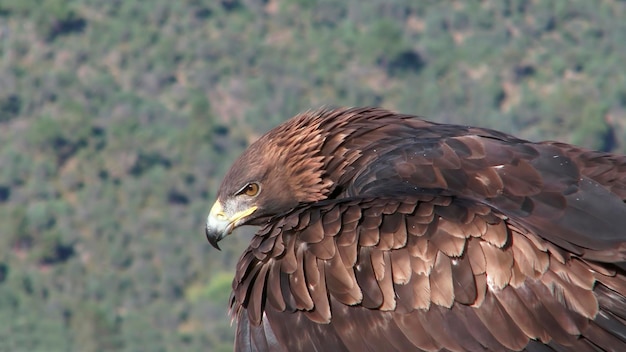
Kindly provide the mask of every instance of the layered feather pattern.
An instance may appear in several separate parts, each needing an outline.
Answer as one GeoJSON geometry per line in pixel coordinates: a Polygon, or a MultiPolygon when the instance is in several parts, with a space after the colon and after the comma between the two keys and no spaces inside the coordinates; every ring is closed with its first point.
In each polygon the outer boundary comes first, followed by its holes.
{"type": "MultiPolygon", "coordinates": [[[[375,108],[313,111],[287,122],[280,137],[286,139],[309,133],[296,158],[298,166],[288,169],[293,185],[302,182],[301,191],[321,192],[293,205],[249,222],[263,225],[239,261],[233,285],[232,314],[238,320],[236,350],[281,351],[549,351],[626,350],[626,276],[621,263],[626,261],[626,158],[554,142],[532,143],[495,131],[462,126],[441,125],[375,108]]],[[[261,159],[280,153],[288,156],[291,150],[266,142],[253,148],[261,159]]],[[[259,199],[259,205],[285,195],[269,195],[259,199]]]]}

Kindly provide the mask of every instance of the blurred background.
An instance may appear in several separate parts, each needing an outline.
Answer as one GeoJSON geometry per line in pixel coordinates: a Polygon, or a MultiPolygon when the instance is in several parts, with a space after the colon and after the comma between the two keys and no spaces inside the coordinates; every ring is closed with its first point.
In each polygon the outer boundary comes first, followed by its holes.
{"type": "Polygon", "coordinates": [[[321,106],[379,106],[441,122],[478,125],[498,129],[532,140],[554,139],[608,151],[626,153],[626,1],[551,0],[517,1],[308,0],[134,0],[0,0],[0,351],[231,351],[234,329],[226,312],[235,263],[249,238],[245,229],[223,241],[222,253],[207,245],[203,231],[205,219],[222,177],[234,158],[262,133],[300,111],[321,106]]]}

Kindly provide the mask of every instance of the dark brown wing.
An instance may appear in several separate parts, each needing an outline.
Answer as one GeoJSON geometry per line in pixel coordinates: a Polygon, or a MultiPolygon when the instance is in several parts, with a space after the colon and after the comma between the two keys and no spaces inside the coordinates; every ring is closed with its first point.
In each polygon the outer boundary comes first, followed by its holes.
{"type": "MultiPolygon", "coordinates": [[[[362,156],[352,164],[358,171],[344,196],[377,196],[409,194],[417,192],[453,195],[488,205],[502,214],[515,220],[516,225],[535,233],[565,250],[585,258],[606,261],[622,261],[626,254],[625,234],[626,224],[626,157],[587,151],[561,143],[530,143],[494,131],[446,125],[421,126],[413,128],[390,123],[369,133],[366,139],[381,141],[363,147],[362,156]]],[[[347,139],[346,144],[357,143],[347,139]]]]}
{"type": "Polygon", "coordinates": [[[624,350],[626,343],[626,278],[620,269],[575,256],[563,256],[563,250],[536,233],[523,228],[498,211],[472,200],[451,196],[414,195],[394,198],[360,198],[322,203],[295,211],[266,227],[253,238],[250,248],[242,255],[234,282],[233,313],[238,319],[236,350],[283,351],[369,351],[447,350],[451,351],[558,350],[624,350]]]}
{"type": "Polygon", "coordinates": [[[557,142],[547,142],[543,144],[553,145],[561,150],[576,163],[584,176],[588,177],[601,184],[610,191],[622,199],[626,201],[626,156],[612,154],[584,149],[575,146],[557,142]]]}

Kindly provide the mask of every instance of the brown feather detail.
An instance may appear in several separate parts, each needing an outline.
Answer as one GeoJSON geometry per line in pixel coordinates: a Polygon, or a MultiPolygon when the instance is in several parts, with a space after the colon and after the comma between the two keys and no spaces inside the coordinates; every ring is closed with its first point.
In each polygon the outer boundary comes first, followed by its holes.
{"type": "Polygon", "coordinates": [[[424,222],[420,222],[423,223],[429,223],[433,218],[434,212],[434,208],[435,204],[432,202],[430,202],[423,201],[418,204],[417,205],[413,213],[413,215],[417,218],[425,218],[424,222]]]}
{"type": "Polygon", "coordinates": [[[604,276],[597,272],[593,274],[597,281],[601,282],[603,284],[607,287],[616,292],[622,293],[626,297],[626,289],[626,279],[623,274],[618,276],[613,275],[609,276],[604,276]]]}
{"type": "MultiPolygon", "coordinates": [[[[600,263],[596,263],[592,261],[584,260],[583,262],[592,272],[596,278],[597,279],[602,276],[598,276],[598,274],[602,275],[603,276],[612,276],[616,275],[616,271],[615,269],[605,265],[603,265],[600,263]]],[[[620,293],[622,291],[616,290],[620,293]]]]}
{"type": "Polygon", "coordinates": [[[415,215],[416,216],[411,217],[411,222],[419,224],[427,225],[431,224],[434,220],[435,219],[435,215],[434,213],[432,214],[423,216],[419,216],[415,215]]]}
{"type": "MultiPolygon", "coordinates": [[[[566,310],[562,302],[558,301],[560,297],[555,297],[555,293],[559,293],[558,291],[554,291],[547,287],[542,282],[532,282],[528,281],[526,287],[530,288],[536,297],[535,299],[542,303],[547,311],[556,321],[557,326],[561,328],[570,335],[579,335],[581,332],[577,321],[573,320],[577,317],[566,310]]],[[[556,341],[562,344],[566,343],[570,340],[570,336],[563,341],[556,341]]],[[[555,327],[547,327],[553,338],[555,338],[554,334],[551,330],[555,327]]],[[[545,316],[541,321],[545,324],[548,321],[545,316]]],[[[564,299],[561,296],[560,299],[564,299]]]]}
{"type": "Polygon", "coordinates": [[[415,200],[408,200],[399,204],[397,211],[398,213],[407,214],[412,214],[414,211],[417,205],[417,201],[415,200]]]}
{"type": "Polygon", "coordinates": [[[277,310],[283,312],[286,308],[286,304],[283,298],[281,290],[280,273],[280,264],[274,261],[275,260],[271,260],[268,264],[270,267],[268,274],[267,285],[267,297],[270,304],[272,306],[277,310]]]}
{"type": "Polygon", "coordinates": [[[378,226],[380,226],[380,222],[381,220],[382,222],[382,217],[383,211],[385,207],[386,201],[376,201],[376,199],[369,201],[369,208],[367,208],[364,212],[364,216],[369,217],[378,218],[379,222],[378,226]]]}
{"type": "MultiPolygon", "coordinates": [[[[246,301],[246,297],[248,294],[248,289],[250,284],[249,275],[250,271],[255,270],[256,264],[250,263],[248,267],[245,268],[245,271],[239,271],[233,280],[232,285],[233,291],[233,295],[236,302],[242,303],[246,301]]],[[[240,262],[241,263],[245,261],[248,262],[246,259],[255,257],[250,254],[250,252],[246,252],[242,258],[240,262]]]]}
{"type": "Polygon", "coordinates": [[[550,255],[551,260],[556,260],[563,264],[565,264],[571,253],[569,253],[549,242],[547,243],[546,244],[547,250],[550,255]]]}
{"type": "Polygon", "coordinates": [[[281,270],[286,273],[291,274],[297,269],[298,263],[296,259],[295,247],[296,237],[292,235],[289,236],[283,235],[283,238],[287,239],[287,244],[284,256],[281,261],[281,270]]]}
{"type": "MultiPolygon", "coordinates": [[[[400,243],[396,244],[396,232],[399,232],[402,227],[404,232],[406,233],[406,227],[404,219],[404,215],[397,213],[390,215],[384,215],[380,228],[380,241],[378,247],[380,250],[384,249],[388,250],[393,248],[397,248],[401,247],[400,243]]],[[[406,242],[406,236],[402,239],[406,242]]]]}
{"type": "Polygon", "coordinates": [[[359,245],[365,247],[371,247],[377,245],[380,239],[379,227],[382,221],[380,216],[375,216],[371,215],[366,211],[362,222],[359,227],[359,245]]]}
{"type": "Polygon", "coordinates": [[[303,251],[303,261],[299,264],[304,266],[304,271],[306,282],[309,287],[312,286],[318,285],[321,279],[321,276],[317,264],[317,257],[312,253],[307,251],[303,251]]]}
{"type": "Polygon", "coordinates": [[[329,260],[324,261],[326,277],[327,291],[343,304],[352,305],[360,303],[363,298],[360,288],[359,288],[352,268],[346,268],[340,256],[335,256],[329,260]]]}
{"type": "MultiPolygon", "coordinates": [[[[250,264],[250,267],[248,267],[245,276],[240,280],[233,280],[233,286],[235,299],[239,302],[247,302],[251,288],[254,283],[254,279],[257,277],[259,270],[260,266],[261,266],[259,262],[255,261],[250,264]]],[[[245,254],[249,255],[249,252],[245,254]]]]}
{"type": "Polygon", "coordinates": [[[347,208],[343,211],[342,216],[342,222],[344,225],[347,224],[357,222],[362,218],[362,211],[360,207],[356,206],[347,206],[347,208]]]}
{"type": "Polygon", "coordinates": [[[424,236],[418,237],[414,236],[410,236],[407,241],[407,248],[411,256],[420,258],[426,261],[434,260],[438,250],[434,245],[430,244],[430,241],[424,236]]]}
{"type": "Polygon", "coordinates": [[[353,268],[357,261],[357,251],[358,249],[356,244],[351,245],[343,246],[337,246],[337,251],[341,257],[342,261],[347,268],[353,268]]]}
{"type": "Polygon", "coordinates": [[[509,228],[511,228],[513,232],[514,231],[518,232],[522,234],[531,242],[533,246],[543,252],[548,252],[549,244],[549,243],[535,234],[531,233],[511,224],[509,224],[509,228]]]}
{"type": "MultiPolygon", "coordinates": [[[[601,346],[602,350],[617,351],[624,351],[625,342],[619,339],[605,330],[594,322],[590,322],[590,327],[586,329],[584,333],[586,338],[590,341],[589,346],[589,351],[598,351],[598,346],[601,346]]],[[[579,351],[583,349],[577,349],[579,351]]]]}
{"type": "Polygon", "coordinates": [[[357,234],[358,228],[358,221],[345,222],[345,219],[342,225],[341,233],[336,237],[336,242],[338,246],[351,246],[356,245],[357,234]]]}
{"type": "Polygon", "coordinates": [[[497,223],[487,223],[487,229],[482,238],[484,240],[499,248],[503,248],[507,244],[509,240],[509,235],[508,230],[506,225],[502,220],[497,223]]]}
{"type": "Polygon", "coordinates": [[[458,222],[449,220],[444,218],[440,218],[438,222],[437,229],[438,232],[442,232],[449,236],[456,237],[464,240],[471,235],[466,231],[466,227],[468,227],[467,222],[463,221],[464,222],[458,222]]]}
{"type": "Polygon", "coordinates": [[[412,175],[414,175],[417,171],[417,167],[409,162],[403,161],[404,162],[399,162],[394,165],[395,170],[400,178],[405,179],[410,179],[412,175]]]}
{"type": "Polygon", "coordinates": [[[406,284],[398,284],[394,283],[394,289],[396,297],[396,308],[393,312],[401,314],[406,314],[414,310],[413,306],[413,302],[414,298],[413,288],[410,282],[406,284]]]}
{"type": "Polygon", "coordinates": [[[431,298],[430,279],[428,275],[422,274],[413,274],[411,280],[409,284],[411,287],[413,292],[413,296],[412,307],[416,309],[426,310],[430,308],[431,302],[431,298]]]}
{"type": "Polygon", "coordinates": [[[446,323],[442,313],[435,305],[423,314],[419,314],[421,324],[425,329],[427,334],[431,336],[436,341],[438,345],[447,350],[452,351],[466,351],[450,334],[450,330],[446,323]]]}
{"type": "Polygon", "coordinates": [[[477,216],[472,219],[473,220],[462,228],[464,228],[465,236],[470,237],[480,237],[487,232],[487,223],[481,217],[477,216]]]}
{"type": "Polygon", "coordinates": [[[486,259],[481,246],[479,240],[475,239],[469,239],[467,246],[467,255],[474,275],[482,274],[486,272],[486,259]]]}
{"type": "Polygon", "coordinates": [[[242,256],[237,264],[237,267],[234,279],[233,280],[233,288],[235,288],[237,284],[241,284],[248,275],[248,274],[256,265],[258,261],[249,249],[242,256]]]}
{"type": "Polygon", "coordinates": [[[515,262],[515,265],[523,275],[536,279],[547,270],[550,262],[549,257],[547,253],[536,248],[527,237],[516,232],[513,232],[512,237],[512,249],[515,262]]]}
{"type": "Polygon", "coordinates": [[[452,280],[451,259],[442,253],[440,251],[437,256],[432,270],[430,276],[431,299],[433,303],[449,308],[451,307],[454,301],[454,290],[452,280]]]}
{"type": "Polygon", "coordinates": [[[303,242],[308,243],[317,243],[323,240],[325,236],[325,229],[321,221],[311,221],[310,225],[302,230],[299,235],[299,239],[303,242]]]}
{"type": "Polygon", "coordinates": [[[525,333],[521,330],[512,318],[506,312],[492,294],[488,292],[483,303],[480,308],[475,310],[476,314],[491,333],[502,345],[512,350],[520,350],[526,346],[529,340],[525,333]]]}
{"type": "Polygon", "coordinates": [[[300,218],[302,214],[298,214],[297,216],[290,216],[284,217],[278,220],[271,225],[276,228],[274,229],[279,230],[277,234],[281,236],[283,232],[287,230],[291,230],[295,229],[298,225],[300,221],[300,218]]]}
{"type": "Polygon", "coordinates": [[[326,222],[326,219],[324,219],[323,227],[325,236],[328,237],[332,237],[336,235],[341,232],[342,226],[341,219],[334,220],[331,222],[326,222]]]}
{"type": "Polygon", "coordinates": [[[251,240],[249,246],[250,248],[257,249],[266,238],[264,235],[255,235],[251,240]]]}
{"type": "Polygon", "coordinates": [[[413,273],[417,274],[430,275],[431,272],[434,264],[434,259],[425,260],[420,257],[412,256],[410,258],[410,263],[413,273]]]}
{"type": "Polygon", "coordinates": [[[555,142],[544,142],[540,144],[546,144],[556,146],[572,159],[579,167],[584,175],[591,178],[602,185],[613,193],[619,196],[621,199],[626,200],[626,178],[622,175],[626,174],[626,156],[612,154],[584,149],[563,143],[555,142]]]}
{"type": "Polygon", "coordinates": [[[476,287],[477,296],[475,302],[470,306],[476,307],[480,307],[482,304],[484,300],[487,293],[488,288],[487,281],[487,277],[485,273],[477,275],[474,276],[476,287]]]}
{"type": "Polygon", "coordinates": [[[268,265],[264,265],[260,267],[258,275],[253,279],[253,284],[250,292],[248,296],[248,301],[247,310],[250,321],[255,325],[259,325],[261,321],[265,304],[265,299],[264,294],[266,287],[266,281],[268,270],[268,265]]]}
{"type": "MultiPolygon", "coordinates": [[[[441,219],[442,218],[459,225],[463,224],[467,224],[472,218],[471,209],[468,209],[467,205],[460,202],[453,202],[445,206],[436,206],[434,209],[435,214],[441,219]]],[[[457,236],[464,238],[469,237],[462,233],[458,233],[457,236]]]]}
{"type": "Polygon", "coordinates": [[[444,143],[440,143],[439,147],[442,155],[438,157],[433,160],[433,165],[438,168],[443,169],[459,169],[461,166],[461,161],[459,157],[453,149],[448,145],[444,143]]]}
{"type": "Polygon", "coordinates": [[[485,351],[507,351],[497,340],[483,323],[476,313],[477,309],[460,305],[455,306],[460,309],[461,313],[457,314],[457,318],[463,322],[463,324],[471,335],[483,346],[485,351]]]}
{"type": "Polygon", "coordinates": [[[537,194],[541,192],[543,185],[542,177],[530,163],[522,159],[520,160],[515,160],[510,164],[506,164],[496,168],[497,173],[500,175],[505,186],[505,192],[514,196],[524,196],[537,194]]]}
{"type": "MultiPolygon", "coordinates": [[[[590,290],[594,287],[596,280],[592,272],[579,258],[574,258],[568,262],[568,268],[567,272],[569,277],[572,282],[579,286],[590,290]]],[[[625,290],[619,292],[626,292],[625,290]]]]}
{"type": "Polygon", "coordinates": [[[547,342],[551,339],[549,334],[543,327],[532,312],[528,308],[520,299],[512,287],[505,287],[507,288],[493,294],[501,306],[512,319],[519,328],[523,331],[525,335],[533,339],[538,339],[543,342],[547,342]]]}
{"type": "Polygon", "coordinates": [[[383,304],[383,294],[378,284],[372,264],[371,255],[370,257],[371,248],[361,247],[358,258],[359,263],[356,265],[355,275],[357,282],[362,291],[363,297],[362,305],[367,308],[373,309],[378,308],[383,304]]]}
{"type": "MultiPolygon", "coordinates": [[[[453,339],[461,343],[464,351],[471,351],[473,352],[484,351],[488,348],[480,342],[470,330],[467,319],[465,317],[465,310],[467,310],[467,306],[456,304],[452,309],[448,310],[442,307],[436,306],[434,307],[439,310],[446,326],[453,339]]],[[[495,339],[491,338],[491,345],[497,346],[498,344],[495,339]]],[[[481,327],[485,333],[487,329],[482,326],[481,327]]],[[[498,350],[494,348],[491,350],[495,351],[498,350]]]]}
{"type": "Polygon", "coordinates": [[[373,270],[374,270],[375,277],[378,282],[382,281],[385,276],[385,271],[387,268],[385,267],[384,254],[385,252],[372,248],[370,252],[370,256],[373,270]]]}
{"type": "Polygon", "coordinates": [[[411,262],[411,258],[409,254],[407,249],[403,248],[402,249],[392,250],[389,252],[390,254],[393,282],[397,284],[404,284],[408,283],[411,278],[412,271],[411,262]]]}
{"type": "Polygon", "coordinates": [[[525,282],[529,277],[523,273],[521,271],[518,265],[517,266],[517,262],[514,257],[514,264],[511,271],[512,274],[510,279],[509,284],[510,285],[516,288],[517,288],[524,284],[525,282]]]}
{"type": "Polygon", "coordinates": [[[485,151],[483,141],[480,137],[472,135],[468,135],[466,136],[462,136],[451,138],[447,140],[447,144],[453,148],[456,152],[456,154],[462,153],[460,156],[464,159],[483,159],[485,156],[485,151]]]}
{"type": "Polygon", "coordinates": [[[444,189],[448,186],[446,181],[442,174],[441,170],[425,163],[414,170],[416,171],[412,174],[411,174],[407,181],[412,184],[418,184],[426,188],[439,188],[444,189]]]}
{"type": "Polygon", "coordinates": [[[466,242],[465,238],[457,235],[454,235],[450,232],[462,232],[459,226],[443,219],[438,219],[440,220],[432,225],[428,232],[433,234],[430,237],[430,244],[433,245],[448,256],[451,257],[460,257],[464,251],[466,242]]]}
{"type": "MultiPolygon", "coordinates": [[[[562,311],[563,307],[554,307],[556,303],[552,295],[546,296],[546,291],[542,290],[540,295],[537,295],[531,287],[538,284],[533,281],[528,281],[526,284],[514,290],[521,303],[522,302],[529,312],[531,312],[536,320],[553,340],[560,344],[571,345],[571,335],[576,335],[577,327],[571,329],[571,320],[566,319],[564,325],[562,320],[554,316],[552,311],[556,311],[558,317],[560,315],[559,311],[562,311]],[[569,334],[568,329],[574,332],[574,334],[569,334]]],[[[546,339],[541,341],[548,342],[546,339]]]]}
{"type": "Polygon", "coordinates": [[[418,218],[416,217],[410,216],[412,217],[407,216],[406,219],[406,224],[407,224],[406,228],[408,233],[412,236],[423,236],[426,232],[428,230],[430,221],[429,222],[421,223],[417,222],[418,218]]]}
{"type": "Polygon", "coordinates": [[[406,222],[403,215],[403,217],[400,224],[399,225],[398,229],[393,233],[394,245],[391,249],[396,249],[405,248],[407,244],[407,238],[408,234],[406,226],[406,222]]]}
{"type": "Polygon", "coordinates": [[[382,232],[382,231],[378,233],[380,235],[378,244],[376,246],[377,249],[386,251],[391,250],[394,246],[394,233],[390,232],[382,232]]]}
{"type": "Polygon", "coordinates": [[[491,288],[496,290],[504,288],[509,282],[512,276],[513,258],[512,252],[509,250],[505,251],[487,242],[481,240],[480,245],[486,258],[486,272],[489,285],[491,288]]]}
{"type": "Polygon", "coordinates": [[[396,306],[395,296],[395,292],[393,288],[392,272],[391,261],[389,253],[373,249],[372,252],[372,262],[383,296],[383,302],[379,309],[384,311],[387,310],[394,310],[396,306]]]}
{"type": "Polygon", "coordinates": [[[331,310],[327,290],[327,284],[325,281],[326,276],[323,261],[317,259],[317,268],[312,268],[310,269],[319,273],[320,281],[315,284],[309,284],[309,291],[311,298],[314,303],[314,309],[304,312],[307,317],[316,323],[323,324],[328,324],[331,320],[331,310]]]}
{"type": "Polygon", "coordinates": [[[310,222],[311,218],[311,212],[303,212],[299,214],[299,219],[298,224],[294,229],[298,231],[302,230],[308,226],[310,222]]]}
{"type": "Polygon", "coordinates": [[[550,261],[550,271],[555,274],[560,279],[569,284],[573,284],[581,288],[591,291],[595,283],[595,279],[589,270],[581,266],[580,261],[576,259],[572,259],[563,264],[556,260],[550,261]],[[581,277],[578,276],[580,273],[581,277]]]}
{"type": "Polygon", "coordinates": [[[585,317],[589,319],[594,319],[598,313],[599,308],[597,299],[593,292],[593,291],[568,283],[560,277],[548,271],[544,277],[544,282],[550,279],[554,280],[556,282],[560,282],[567,307],[585,317]]]}
{"type": "Polygon", "coordinates": [[[476,282],[475,284],[474,274],[472,273],[471,266],[469,262],[469,259],[466,255],[460,258],[453,258],[451,267],[452,271],[452,282],[455,300],[460,303],[470,305],[474,303],[477,297],[476,282]]]}
{"type": "Polygon", "coordinates": [[[492,198],[501,195],[503,191],[504,185],[502,178],[493,168],[486,168],[470,174],[467,183],[467,187],[476,194],[485,197],[492,198]]]}
{"type": "Polygon", "coordinates": [[[308,250],[316,256],[321,259],[328,260],[332,258],[336,253],[336,245],[333,237],[325,237],[323,240],[317,243],[309,244],[308,250]]]}
{"type": "Polygon", "coordinates": [[[270,259],[271,258],[275,258],[281,256],[285,251],[285,237],[282,233],[280,235],[276,237],[276,242],[275,240],[274,246],[269,254],[270,259]]]}
{"type": "Polygon", "coordinates": [[[334,206],[323,214],[323,221],[325,233],[326,236],[333,236],[338,233],[339,228],[340,229],[342,221],[342,213],[339,207],[334,206]],[[336,226],[338,230],[329,231],[336,226]]]}
{"type": "Polygon", "coordinates": [[[392,215],[399,214],[397,211],[400,204],[399,202],[395,201],[389,201],[384,207],[382,211],[383,214],[388,215],[392,215]]]}
{"type": "Polygon", "coordinates": [[[534,202],[533,201],[534,207],[533,213],[537,214],[541,214],[542,217],[546,219],[557,219],[563,215],[564,211],[567,207],[567,201],[563,194],[559,192],[553,192],[545,191],[541,193],[533,196],[534,202]]]}
{"type": "Polygon", "coordinates": [[[262,252],[258,250],[254,250],[251,252],[254,257],[259,261],[263,261],[267,258],[267,254],[262,252]]]}
{"type": "Polygon", "coordinates": [[[427,333],[420,319],[421,314],[395,314],[395,320],[399,328],[404,334],[416,347],[425,351],[439,351],[442,347],[434,341],[430,334],[427,333]]]}
{"type": "MultiPolygon", "coordinates": [[[[312,298],[310,296],[305,278],[304,269],[304,265],[298,265],[294,273],[289,275],[289,286],[295,300],[296,304],[296,308],[300,310],[309,310],[313,309],[314,305],[312,298]]],[[[297,262],[302,264],[304,250],[298,249],[296,254],[297,262]]]]}
{"type": "Polygon", "coordinates": [[[579,313],[586,318],[593,319],[596,315],[599,308],[597,300],[595,296],[591,290],[585,289],[575,285],[567,281],[562,277],[554,273],[553,269],[551,264],[551,270],[544,275],[541,280],[545,285],[555,291],[555,295],[559,298],[562,298],[569,309],[579,313]]]}

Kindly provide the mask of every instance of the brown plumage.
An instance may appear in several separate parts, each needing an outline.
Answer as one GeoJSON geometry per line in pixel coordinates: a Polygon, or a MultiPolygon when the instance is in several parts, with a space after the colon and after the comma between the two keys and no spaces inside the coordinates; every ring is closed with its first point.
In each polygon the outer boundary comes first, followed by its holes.
{"type": "Polygon", "coordinates": [[[233,284],[231,312],[237,322],[236,351],[559,351],[626,350],[626,212],[626,157],[553,142],[532,143],[492,130],[462,126],[437,124],[375,108],[316,110],[298,115],[262,136],[234,164],[226,176],[207,222],[207,237],[214,246],[237,226],[250,224],[262,226],[239,261],[233,284]]]}

